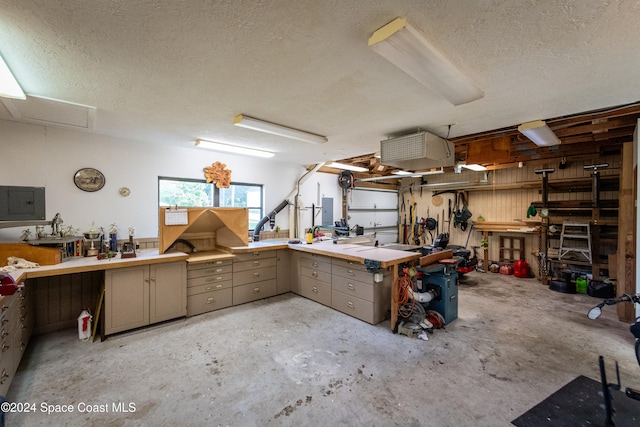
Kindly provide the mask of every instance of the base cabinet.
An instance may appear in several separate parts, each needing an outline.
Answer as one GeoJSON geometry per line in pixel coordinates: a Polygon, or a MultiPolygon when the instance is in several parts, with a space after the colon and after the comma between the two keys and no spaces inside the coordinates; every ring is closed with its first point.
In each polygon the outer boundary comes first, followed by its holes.
{"type": "Polygon", "coordinates": [[[276,294],[282,294],[291,291],[292,274],[291,261],[292,251],[288,249],[279,249],[276,251],[277,263],[276,267],[277,271],[276,294]]]}
{"type": "Polygon", "coordinates": [[[374,324],[382,322],[389,315],[390,305],[392,275],[389,271],[381,270],[375,273],[368,271],[364,265],[350,261],[318,254],[304,253],[298,254],[294,252],[292,259],[292,269],[297,275],[293,282],[292,291],[302,296],[369,323],[374,324]]]}
{"type": "Polygon", "coordinates": [[[30,338],[33,327],[33,305],[31,299],[31,292],[28,284],[22,291],[18,291],[14,295],[2,297],[0,305],[0,395],[6,396],[8,390],[30,338]]]}
{"type": "Polygon", "coordinates": [[[214,260],[209,262],[193,264],[189,264],[187,270],[187,315],[192,316],[227,307],[232,306],[232,262],[229,258],[225,260],[214,260]]]}
{"type": "Polygon", "coordinates": [[[276,295],[277,289],[277,259],[276,250],[269,250],[267,251],[260,251],[238,254],[233,262],[233,296],[232,294],[233,305],[241,304],[269,297],[276,295]]]}
{"type": "Polygon", "coordinates": [[[185,316],[187,312],[186,262],[172,262],[107,270],[105,274],[105,334],[107,335],[128,330],[179,317],[185,316]]]}

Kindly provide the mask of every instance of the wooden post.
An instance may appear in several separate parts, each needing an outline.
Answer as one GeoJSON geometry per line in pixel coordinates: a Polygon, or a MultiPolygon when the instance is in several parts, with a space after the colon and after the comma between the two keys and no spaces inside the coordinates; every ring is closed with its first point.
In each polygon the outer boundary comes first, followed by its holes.
{"type": "MultiPolygon", "coordinates": [[[[633,145],[630,141],[623,144],[621,155],[621,165],[618,210],[618,232],[617,259],[617,266],[608,266],[616,269],[617,277],[617,295],[619,296],[625,293],[632,294],[636,292],[635,269],[636,261],[634,231],[634,184],[635,180],[633,166],[633,145]]],[[[616,304],[619,321],[628,322],[633,322],[635,318],[634,304],[616,304]]]]}
{"type": "MultiPolygon", "coordinates": [[[[484,249],[484,262],[483,260],[484,266],[484,272],[487,273],[489,272],[489,264],[488,266],[489,261],[488,248],[488,244],[487,244],[484,249]]],[[[483,235],[483,240],[487,241],[488,243],[489,232],[484,230],[483,235]]]]}

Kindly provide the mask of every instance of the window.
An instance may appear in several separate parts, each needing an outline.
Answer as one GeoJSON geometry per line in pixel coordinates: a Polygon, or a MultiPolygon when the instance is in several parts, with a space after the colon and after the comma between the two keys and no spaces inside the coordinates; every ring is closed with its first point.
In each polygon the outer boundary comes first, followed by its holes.
{"type": "Polygon", "coordinates": [[[230,187],[219,189],[213,184],[202,180],[159,177],[159,206],[198,207],[248,207],[249,222],[248,227],[252,231],[263,216],[263,186],[258,184],[240,183],[231,183],[230,187]]]}
{"type": "Polygon", "coordinates": [[[262,185],[239,183],[233,184],[228,188],[219,189],[219,202],[216,206],[225,207],[244,207],[248,208],[249,225],[249,229],[254,229],[263,216],[262,203],[263,198],[262,189],[262,185]]]}

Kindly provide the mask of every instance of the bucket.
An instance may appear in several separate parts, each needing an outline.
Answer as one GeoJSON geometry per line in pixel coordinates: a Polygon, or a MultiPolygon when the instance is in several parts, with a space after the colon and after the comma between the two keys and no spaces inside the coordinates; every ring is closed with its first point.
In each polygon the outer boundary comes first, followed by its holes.
{"type": "Polygon", "coordinates": [[[585,278],[579,277],[577,278],[576,279],[576,289],[577,293],[587,293],[587,281],[585,278]]]}
{"type": "Polygon", "coordinates": [[[516,261],[514,264],[514,276],[521,278],[529,278],[530,276],[529,268],[528,263],[524,260],[523,259],[516,261]]]}

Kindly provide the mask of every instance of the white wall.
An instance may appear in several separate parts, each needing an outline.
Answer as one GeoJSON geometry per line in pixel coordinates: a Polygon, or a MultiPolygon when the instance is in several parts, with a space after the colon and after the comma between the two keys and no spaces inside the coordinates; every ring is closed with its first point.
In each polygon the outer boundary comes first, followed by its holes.
{"type": "MultiPolygon", "coordinates": [[[[188,140],[183,147],[172,147],[160,141],[156,144],[113,138],[77,131],[0,120],[0,142],[2,165],[0,169],[0,185],[44,186],[46,196],[46,216],[50,221],[56,213],[60,213],[65,226],[71,225],[85,232],[95,220],[95,226],[108,228],[110,223],[116,223],[122,236],[130,226],[135,227],[138,238],[154,238],[158,236],[157,210],[158,204],[158,176],[204,179],[202,168],[218,161],[227,164],[227,168],[232,170],[232,181],[263,184],[265,196],[265,214],[271,212],[294,188],[296,181],[306,171],[302,166],[283,163],[275,160],[238,156],[193,148],[188,140]],[[83,167],[94,167],[103,172],[107,182],[102,190],[92,193],[79,190],[73,182],[74,172],[83,167]],[[130,187],[130,197],[120,197],[118,189],[122,187],[130,187]]],[[[0,229],[0,242],[16,241],[25,227],[0,229]]],[[[276,224],[284,229],[289,228],[287,213],[283,212],[276,217],[276,224]]],[[[304,190],[305,202],[315,200],[315,185],[312,192],[304,190]]],[[[328,195],[330,186],[322,184],[328,195]]],[[[335,184],[337,188],[337,178],[332,174],[335,184]]]]}
{"type": "Polygon", "coordinates": [[[300,186],[299,196],[298,200],[302,202],[299,212],[298,231],[298,238],[304,237],[304,230],[312,227],[312,223],[319,226],[322,222],[322,216],[320,208],[315,210],[315,222],[312,222],[312,203],[319,207],[323,197],[333,198],[333,215],[334,221],[338,221],[342,216],[342,190],[338,184],[338,176],[334,174],[320,173],[316,172],[308,176],[300,186]]]}

